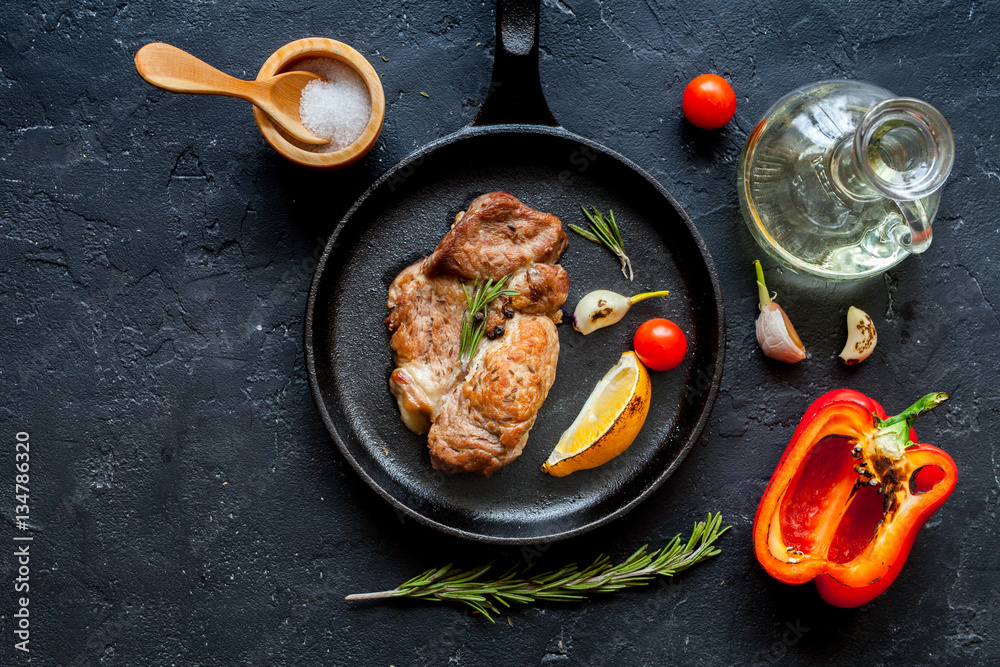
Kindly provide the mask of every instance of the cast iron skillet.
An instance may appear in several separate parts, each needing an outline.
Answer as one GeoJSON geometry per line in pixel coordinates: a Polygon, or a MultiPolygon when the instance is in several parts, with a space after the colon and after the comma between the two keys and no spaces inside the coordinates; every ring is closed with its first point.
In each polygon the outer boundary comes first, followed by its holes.
{"type": "Polygon", "coordinates": [[[305,324],[305,354],[312,393],[330,435],[358,474],[380,495],[405,514],[446,533],[484,542],[518,544],[555,540],[579,534],[621,516],[651,494],[678,466],[705,426],[721,379],[725,338],[722,294],[714,265],[696,227],[669,193],[645,171],[615,152],[561,128],[550,113],[542,93],[537,69],[539,0],[499,0],[495,64],[490,92],[473,124],[410,155],[377,180],[338,223],[329,239],[310,288],[305,324]],[[580,203],[615,211],[637,276],[629,284],[612,254],[570,232],[570,244],[561,261],[573,282],[565,309],[570,315],[580,297],[599,287],[625,294],[667,288],[669,298],[638,303],[622,322],[584,337],[565,323],[559,327],[561,351],[555,381],[520,458],[488,479],[466,474],[448,476],[431,469],[425,438],[409,432],[403,424],[387,383],[393,364],[385,323],[387,287],[399,271],[436,247],[455,215],[477,196],[495,190],[509,191],[528,205],[560,216],[564,223],[583,224],[580,203]],[[563,430],[569,426],[597,382],[630,345],[637,324],[654,315],[674,319],[688,335],[689,354],[680,367],[667,373],[653,373],[653,403],[641,435],[625,453],[600,468],[554,479],[538,470],[563,430]]]}

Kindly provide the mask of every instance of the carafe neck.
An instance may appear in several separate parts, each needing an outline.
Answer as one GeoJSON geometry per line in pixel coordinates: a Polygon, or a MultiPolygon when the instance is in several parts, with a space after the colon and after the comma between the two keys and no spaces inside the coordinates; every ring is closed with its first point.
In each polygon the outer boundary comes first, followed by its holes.
{"type": "Polygon", "coordinates": [[[846,136],[834,149],[829,167],[832,181],[841,194],[854,201],[869,201],[886,198],[896,201],[905,220],[893,234],[906,249],[916,253],[924,250],[930,243],[930,220],[933,216],[926,207],[915,203],[936,193],[948,178],[954,162],[954,140],[949,126],[941,114],[929,104],[913,98],[890,98],[871,107],[862,118],[854,134],[846,136]]]}
{"type": "Polygon", "coordinates": [[[924,198],[938,190],[949,176],[954,161],[954,144],[950,127],[938,111],[924,102],[910,98],[891,98],[875,105],[863,116],[853,136],[846,137],[835,149],[831,166],[835,183],[849,194],[859,199],[870,199],[881,196],[895,200],[912,201],[924,198]]]}

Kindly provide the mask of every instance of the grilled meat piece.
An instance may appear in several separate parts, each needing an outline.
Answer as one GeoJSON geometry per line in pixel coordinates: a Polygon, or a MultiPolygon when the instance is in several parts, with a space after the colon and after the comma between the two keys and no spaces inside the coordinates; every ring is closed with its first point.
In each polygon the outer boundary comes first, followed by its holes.
{"type": "Polygon", "coordinates": [[[453,275],[469,280],[480,278],[498,280],[520,268],[536,263],[553,264],[559,260],[568,243],[568,239],[557,216],[530,209],[507,192],[494,192],[476,198],[464,214],[460,213],[452,227],[427,260],[425,269],[428,276],[453,275]]]}
{"type": "Polygon", "coordinates": [[[404,423],[417,434],[427,432],[432,464],[436,469],[448,472],[476,472],[488,476],[520,455],[537,414],[553,382],[559,348],[555,323],[562,318],[559,309],[568,295],[569,279],[564,269],[556,264],[568,241],[558,217],[530,209],[507,192],[495,192],[479,197],[460,215],[432,254],[401,271],[389,288],[387,324],[397,367],[390,376],[390,389],[396,397],[404,423]],[[466,300],[461,286],[478,278],[497,280],[510,275],[507,286],[520,294],[495,300],[489,307],[486,325],[492,337],[484,338],[473,358],[463,367],[459,359],[459,333],[466,300]]]}

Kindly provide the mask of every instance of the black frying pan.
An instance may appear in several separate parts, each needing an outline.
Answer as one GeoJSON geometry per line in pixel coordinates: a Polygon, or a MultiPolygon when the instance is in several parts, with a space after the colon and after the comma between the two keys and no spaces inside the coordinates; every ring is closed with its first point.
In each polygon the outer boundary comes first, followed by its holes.
{"type": "Polygon", "coordinates": [[[519,544],[559,539],[585,532],[627,512],[652,493],[678,466],[706,424],[721,379],[725,338],[722,294],[713,262],[695,226],[670,194],[645,171],[613,151],[559,127],[545,103],[538,76],[538,0],[499,0],[493,84],[477,117],[469,126],[410,155],[377,180],[333,229],[310,288],[305,324],[305,354],[312,393],[329,433],[357,473],[379,494],[402,512],[447,533],[485,542],[519,544]],[[610,289],[625,294],[663,288],[671,290],[669,298],[638,303],[621,323],[584,337],[567,324],[559,327],[561,349],[556,379],[521,457],[488,479],[466,474],[448,476],[431,469],[425,438],[406,430],[387,385],[393,364],[385,325],[387,287],[400,270],[435,248],[456,214],[477,196],[495,190],[509,191],[528,205],[560,216],[564,223],[583,223],[579,204],[615,210],[637,277],[629,284],[612,254],[570,232],[570,244],[561,261],[573,282],[565,309],[570,314],[581,296],[594,289],[610,289]],[[630,345],[637,324],[656,315],[676,321],[689,337],[689,355],[680,367],[667,373],[653,373],[653,404],[640,436],[626,452],[602,467],[554,479],[538,469],[601,377],[630,345]]]}

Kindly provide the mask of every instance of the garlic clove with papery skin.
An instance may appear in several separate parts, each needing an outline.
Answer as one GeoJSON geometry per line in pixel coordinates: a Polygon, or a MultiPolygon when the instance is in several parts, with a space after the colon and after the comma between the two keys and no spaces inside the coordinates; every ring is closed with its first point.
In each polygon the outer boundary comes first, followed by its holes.
{"type": "Polygon", "coordinates": [[[877,343],[877,332],[870,316],[858,308],[851,306],[847,314],[847,322],[848,336],[844,347],[839,356],[847,365],[857,365],[869,357],[877,343]]]}
{"type": "Polygon", "coordinates": [[[765,356],[788,363],[793,364],[806,358],[806,350],[786,313],[771,297],[767,290],[764,280],[762,268],[759,261],[755,261],[760,314],[755,324],[758,343],[765,356]]]}
{"type": "Polygon", "coordinates": [[[804,346],[783,309],[772,299],[767,305],[763,306],[756,322],[756,331],[758,343],[765,356],[788,363],[793,364],[805,359],[806,353],[804,346]]]}
{"type": "Polygon", "coordinates": [[[649,298],[667,296],[669,291],[648,292],[629,297],[624,296],[608,290],[597,290],[589,293],[583,297],[577,305],[573,317],[573,328],[585,335],[598,329],[612,325],[621,320],[633,304],[649,298]]]}

